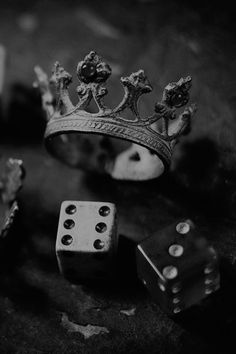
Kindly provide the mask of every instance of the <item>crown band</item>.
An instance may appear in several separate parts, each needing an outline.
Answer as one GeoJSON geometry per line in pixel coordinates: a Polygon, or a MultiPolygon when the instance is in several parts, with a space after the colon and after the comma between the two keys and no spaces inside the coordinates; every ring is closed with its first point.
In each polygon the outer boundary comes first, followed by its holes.
{"type": "MultiPolygon", "coordinates": [[[[142,69],[126,77],[121,77],[121,82],[124,88],[124,97],[118,106],[113,109],[106,107],[103,97],[107,94],[106,81],[111,73],[110,67],[95,52],[91,52],[78,64],[77,71],[79,82],[77,89],[79,101],[75,107],[69,98],[68,87],[72,80],[71,76],[56,62],[50,83],[55,85],[57,96],[55,107],[54,98],[50,90],[47,76],[38,66],[35,70],[38,77],[38,83],[43,99],[43,106],[47,113],[48,119],[45,135],[45,142],[47,150],[58,158],[71,165],[70,152],[72,157],[78,155],[79,159],[86,160],[81,151],[76,151],[78,147],[73,133],[78,134],[78,139],[82,139],[81,134],[91,134],[118,138],[141,146],[149,150],[141,149],[141,154],[150,165],[150,173],[144,171],[139,167],[140,176],[133,177],[122,170],[121,177],[115,172],[107,169],[106,164],[101,168],[116,178],[139,179],[147,179],[160,176],[160,165],[164,166],[163,170],[169,167],[174,146],[180,135],[189,127],[191,118],[195,110],[195,106],[190,104],[180,115],[176,115],[177,108],[183,107],[189,100],[189,90],[191,86],[191,78],[187,77],[175,83],[171,83],[166,86],[163,93],[162,100],[155,105],[155,111],[151,116],[141,117],[138,108],[138,100],[142,94],[150,92],[152,89],[142,69]],[[93,98],[98,108],[98,113],[88,113],[86,109],[93,98]],[[122,117],[122,113],[126,108],[132,112],[133,119],[126,119],[122,117]],[[150,160],[149,154],[154,155],[150,160]]],[[[120,158],[124,159],[126,153],[122,151],[121,155],[109,157],[114,159],[112,163],[114,169],[117,163],[121,165],[120,158]]],[[[75,166],[86,167],[89,161],[83,165],[77,160],[75,166]]],[[[143,163],[143,169],[147,169],[147,163],[143,163]]],[[[127,162],[126,168],[130,169],[127,162]]]]}
{"type": "Polygon", "coordinates": [[[55,137],[62,134],[75,132],[82,133],[102,134],[127,140],[131,142],[139,144],[150,149],[156,153],[163,162],[167,169],[171,159],[171,151],[167,144],[163,144],[163,142],[155,135],[151,131],[147,133],[146,130],[139,127],[139,129],[135,128],[131,129],[124,124],[118,123],[112,118],[109,122],[105,119],[98,117],[95,122],[87,119],[89,118],[80,116],[79,118],[64,118],[59,121],[57,120],[53,120],[48,123],[45,134],[45,143],[48,150],[55,155],[58,154],[54,150],[53,141],[55,137]]]}

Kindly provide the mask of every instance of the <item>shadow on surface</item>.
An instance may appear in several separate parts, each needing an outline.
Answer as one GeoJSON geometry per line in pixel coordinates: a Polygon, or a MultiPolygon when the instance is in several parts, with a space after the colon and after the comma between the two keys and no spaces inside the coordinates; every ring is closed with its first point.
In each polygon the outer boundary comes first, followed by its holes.
{"type": "Polygon", "coordinates": [[[221,278],[221,289],[204,300],[203,300],[200,306],[195,306],[186,311],[181,315],[175,318],[175,321],[190,332],[203,338],[209,346],[209,352],[220,353],[232,353],[232,348],[235,344],[234,331],[236,324],[236,305],[235,301],[236,295],[236,280],[232,265],[226,259],[222,259],[220,270],[221,278]]]}

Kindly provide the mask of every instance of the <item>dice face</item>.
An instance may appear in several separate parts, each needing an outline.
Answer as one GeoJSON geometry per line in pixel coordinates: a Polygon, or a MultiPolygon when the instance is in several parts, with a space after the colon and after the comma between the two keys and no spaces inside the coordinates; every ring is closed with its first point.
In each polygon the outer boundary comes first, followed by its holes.
{"type": "Polygon", "coordinates": [[[114,204],[104,202],[96,202],[64,201],[61,206],[58,230],[56,244],[56,253],[60,270],[67,279],[73,282],[79,282],[80,280],[99,279],[109,277],[112,272],[117,246],[116,217],[116,209],[114,204]]]}
{"type": "Polygon", "coordinates": [[[189,307],[197,303],[202,299],[219,288],[218,258],[216,252],[206,239],[201,236],[195,229],[190,221],[176,223],[153,235],[138,245],[136,251],[138,275],[153,297],[162,307],[168,314],[176,314],[189,307]]]}

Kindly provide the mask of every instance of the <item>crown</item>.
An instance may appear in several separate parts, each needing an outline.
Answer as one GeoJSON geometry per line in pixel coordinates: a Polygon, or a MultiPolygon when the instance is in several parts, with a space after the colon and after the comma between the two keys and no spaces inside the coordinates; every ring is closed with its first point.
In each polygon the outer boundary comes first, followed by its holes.
{"type": "Polygon", "coordinates": [[[170,165],[173,148],[180,135],[186,132],[196,108],[194,104],[187,107],[178,115],[176,110],[186,105],[189,100],[189,92],[192,80],[190,76],[168,84],[164,89],[161,101],[157,102],[151,115],[144,117],[140,114],[138,103],[141,96],[153,90],[143,70],[139,70],[126,77],[121,77],[121,83],[124,89],[124,95],[117,107],[111,108],[106,106],[104,99],[108,92],[106,83],[112,72],[110,66],[92,50],[84,59],[78,63],[77,71],[78,84],[77,88],[78,102],[75,106],[70,99],[68,88],[72,81],[72,77],[57,61],[54,66],[52,75],[50,80],[40,67],[36,67],[35,71],[38,79],[37,84],[41,91],[43,106],[47,113],[47,125],[45,133],[45,143],[48,151],[55,154],[53,141],[54,137],[73,132],[98,134],[123,139],[145,147],[158,156],[166,168],[170,165]],[[96,113],[86,111],[92,99],[98,108],[96,113]],[[132,114],[132,119],[124,118],[123,112],[128,109],[132,114]],[[50,83],[55,87],[56,100],[50,89],[50,83]]]}

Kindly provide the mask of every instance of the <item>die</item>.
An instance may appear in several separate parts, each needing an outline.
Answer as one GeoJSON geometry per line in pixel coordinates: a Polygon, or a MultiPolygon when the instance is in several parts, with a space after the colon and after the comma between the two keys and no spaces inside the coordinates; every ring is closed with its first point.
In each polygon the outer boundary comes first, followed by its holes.
{"type": "Polygon", "coordinates": [[[218,257],[216,252],[206,239],[201,236],[190,220],[185,220],[171,225],[141,242],[136,249],[137,272],[139,277],[154,299],[168,314],[173,315],[195,304],[219,288],[220,280],[218,265],[218,257]]]}
{"type": "Polygon", "coordinates": [[[76,283],[84,280],[99,279],[105,279],[111,277],[115,264],[115,257],[117,250],[117,245],[118,239],[117,235],[116,208],[114,204],[105,202],[75,201],[63,201],[61,206],[56,244],[56,252],[59,268],[64,277],[70,281],[76,283]]]}

